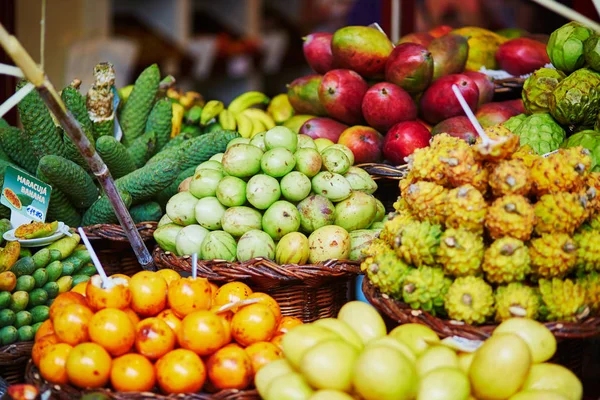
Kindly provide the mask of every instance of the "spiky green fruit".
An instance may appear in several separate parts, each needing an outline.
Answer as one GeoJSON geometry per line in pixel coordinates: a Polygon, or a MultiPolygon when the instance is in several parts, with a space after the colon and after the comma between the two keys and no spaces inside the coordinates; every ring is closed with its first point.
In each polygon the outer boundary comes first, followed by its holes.
{"type": "Polygon", "coordinates": [[[576,282],[585,289],[586,300],[585,302],[591,309],[596,314],[600,309],[600,274],[595,271],[586,274],[582,274],[578,278],[576,282]]]}
{"type": "Polygon", "coordinates": [[[575,235],[574,239],[577,245],[577,251],[576,268],[587,272],[594,271],[600,271],[600,230],[583,230],[583,231],[575,235]]]}
{"type": "Polygon", "coordinates": [[[516,317],[521,317],[533,319],[537,319],[540,305],[539,295],[534,288],[518,282],[514,282],[504,286],[499,286],[496,290],[495,296],[496,310],[495,320],[499,322],[516,317]]]}
{"type": "Polygon", "coordinates": [[[442,266],[445,273],[456,277],[461,276],[478,275],[481,271],[481,265],[484,255],[484,248],[483,237],[464,229],[448,229],[442,234],[439,248],[437,252],[437,260],[442,266]]]}
{"type": "Polygon", "coordinates": [[[439,268],[424,267],[417,269],[409,269],[404,278],[402,290],[402,295],[404,302],[408,304],[414,309],[421,309],[433,315],[438,315],[444,311],[444,298],[452,282],[449,278],[444,276],[444,272],[439,268]]]}
{"type": "Polygon", "coordinates": [[[432,224],[428,222],[411,222],[401,227],[395,239],[394,246],[396,252],[404,261],[410,265],[418,267],[425,266],[432,266],[436,264],[435,256],[440,243],[442,232],[441,226],[432,224]]]}
{"type": "Polygon", "coordinates": [[[486,275],[486,279],[490,282],[499,284],[512,282],[523,281],[530,272],[530,258],[528,249],[522,241],[507,236],[494,241],[485,252],[484,262],[482,268],[486,275]]]}
{"type": "Polygon", "coordinates": [[[451,285],[446,295],[444,305],[449,317],[454,320],[463,321],[469,324],[482,324],[494,314],[494,299],[492,287],[481,278],[472,276],[457,278],[451,285]]]}
{"type": "Polygon", "coordinates": [[[409,267],[400,259],[396,255],[393,251],[389,251],[376,254],[372,257],[368,257],[361,265],[361,269],[364,269],[370,281],[379,288],[380,292],[386,294],[395,299],[401,299],[404,279],[407,274],[409,267]]]}
{"type": "Polygon", "coordinates": [[[541,237],[533,239],[529,242],[529,253],[533,273],[538,277],[545,278],[564,277],[574,269],[577,258],[577,245],[573,239],[566,234],[543,234],[541,237]]]}
{"type": "Polygon", "coordinates": [[[538,154],[542,155],[558,149],[563,142],[566,136],[566,132],[553,118],[550,114],[543,112],[536,113],[526,118],[520,126],[513,132],[520,137],[520,145],[529,145],[538,154]]]}
{"type": "Polygon", "coordinates": [[[587,68],[583,68],[574,72],[559,83],[549,99],[549,107],[551,115],[561,124],[567,126],[575,126],[580,130],[593,127],[600,109],[600,74],[587,68]]]}
{"type": "Polygon", "coordinates": [[[554,67],[566,73],[570,73],[582,67],[585,63],[584,52],[584,42],[592,35],[593,31],[587,27],[577,22],[572,21],[555,30],[551,35],[547,45],[547,53],[554,67]]]}
{"type": "Polygon", "coordinates": [[[543,279],[539,281],[539,287],[543,303],[540,312],[543,317],[549,321],[555,321],[576,322],[586,315],[586,291],[581,285],[569,279],[562,280],[557,278],[549,280],[543,279]]]}
{"type": "Polygon", "coordinates": [[[540,68],[529,77],[525,81],[523,86],[522,97],[524,107],[528,114],[539,113],[545,113],[549,111],[548,100],[550,95],[554,90],[560,81],[561,81],[565,78],[565,74],[561,71],[550,68],[540,68]]]}

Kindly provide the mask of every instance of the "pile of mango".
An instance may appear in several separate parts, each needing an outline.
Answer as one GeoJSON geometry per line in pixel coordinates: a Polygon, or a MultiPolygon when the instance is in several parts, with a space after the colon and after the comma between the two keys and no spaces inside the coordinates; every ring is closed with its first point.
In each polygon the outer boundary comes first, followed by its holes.
{"type": "MultiPolygon", "coordinates": [[[[45,247],[36,249],[22,248],[17,240],[9,242],[0,251],[0,345],[5,346],[16,342],[31,341],[42,323],[49,318],[49,307],[58,295],[69,291],[79,283],[88,281],[96,272],[89,254],[84,245],[79,245],[80,239],[79,235],[73,233],[72,236],[66,236],[45,247]]],[[[1,220],[0,225],[5,225],[9,221],[1,220]]]]}

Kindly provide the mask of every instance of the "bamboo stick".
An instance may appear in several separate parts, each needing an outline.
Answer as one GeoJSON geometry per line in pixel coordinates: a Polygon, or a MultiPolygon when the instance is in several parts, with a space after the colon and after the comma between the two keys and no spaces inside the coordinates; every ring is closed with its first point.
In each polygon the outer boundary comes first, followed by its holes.
{"type": "Polygon", "coordinates": [[[9,34],[0,23],[0,43],[7,53],[22,71],[24,75],[36,88],[49,109],[59,122],[67,134],[76,145],[100,183],[109,199],[117,217],[127,236],[141,266],[147,270],[156,270],[152,258],[133,222],[128,210],[120,196],[110,172],[104,162],[97,154],[76,120],[66,108],[60,97],[52,84],[15,37],[9,34]]]}

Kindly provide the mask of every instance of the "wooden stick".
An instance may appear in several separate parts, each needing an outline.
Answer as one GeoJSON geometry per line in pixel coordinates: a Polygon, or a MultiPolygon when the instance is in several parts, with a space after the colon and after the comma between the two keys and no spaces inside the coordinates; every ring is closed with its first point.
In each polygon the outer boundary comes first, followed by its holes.
{"type": "Polygon", "coordinates": [[[117,217],[127,236],[141,266],[148,270],[156,270],[152,258],[133,222],[128,210],[120,196],[110,172],[103,161],[95,151],[77,121],[67,109],[54,87],[31,57],[21,45],[17,39],[6,31],[2,24],[0,24],[0,43],[7,53],[21,69],[28,80],[35,85],[45,103],[64,129],[66,133],[78,147],[80,152],[86,160],[91,170],[97,178],[109,199],[117,217]]]}
{"type": "Polygon", "coordinates": [[[531,0],[560,15],[569,20],[576,21],[591,28],[597,32],[600,32],[600,24],[599,24],[592,20],[573,10],[568,7],[553,0],[531,0]]]}

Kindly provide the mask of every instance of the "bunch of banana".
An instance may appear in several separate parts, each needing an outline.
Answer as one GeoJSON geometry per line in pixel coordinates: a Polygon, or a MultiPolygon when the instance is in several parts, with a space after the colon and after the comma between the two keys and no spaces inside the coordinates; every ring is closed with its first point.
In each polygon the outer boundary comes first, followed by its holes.
{"type": "Polygon", "coordinates": [[[234,99],[226,109],[221,101],[209,101],[204,108],[200,123],[217,118],[219,126],[223,129],[230,130],[237,130],[243,138],[251,138],[258,133],[263,132],[274,127],[276,123],[272,117],[266,112],[261,109],[252,107],[258,105],[265,105],[269,104],[269,98],[263,93],[256,91],[251,91],[242,94],[234,99]]]}
{"type": "Polygon", "coordinates": [[[287,121],[294,116],[294,110],[289,100],[288,95],[284,93],[273,97],[267,108],[267,112],[273,119],[277,124],[283,124],[287,121]]]}
{"type": "Polygon", "coordinates": [[[198,125],[205,102],[203,97],[200,93],[193,91],[182,92],[180,89],[173,88],[169,88],[166,93],[167,97],[171,99],[172,103],[172,126],[171,137],[175,137],[184,131],[196,136],[203,132],[198,125]]]}

